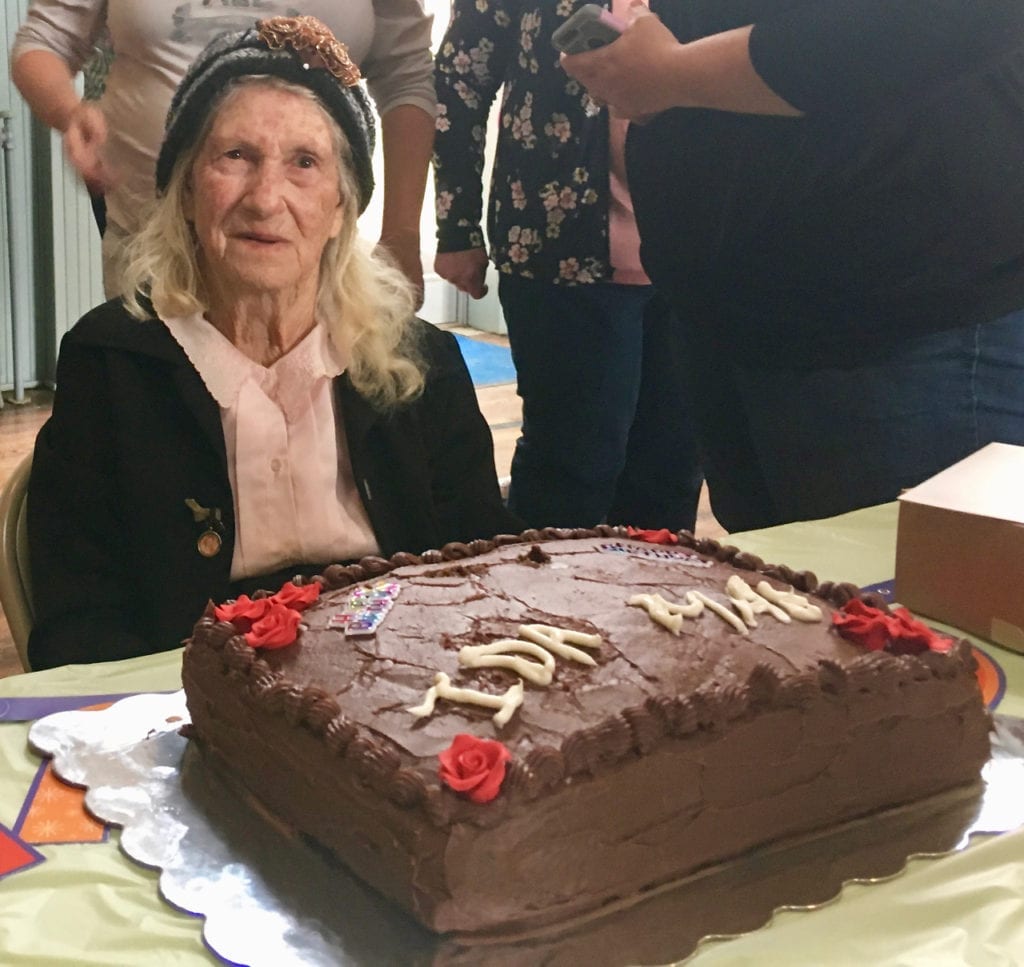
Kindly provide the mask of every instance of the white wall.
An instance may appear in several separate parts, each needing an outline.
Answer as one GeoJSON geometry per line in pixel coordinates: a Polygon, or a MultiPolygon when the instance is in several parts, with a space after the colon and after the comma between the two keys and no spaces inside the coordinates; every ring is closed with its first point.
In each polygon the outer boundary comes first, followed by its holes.
{"type": "MultiPolygon", "coordinates": [[[[429,176],[420,225],[421,243],[425,284],[425,303],[419,315],[436,324],[456,323],[495,333],[506,332],[496,294],[497,286],[496,272],[490,266],[488,279],[489,293],[482,300],[474,301],[461,294],[433,272],[436,237],[433,178],[429,176]]],[[[427,12],[433,15],[432,47],[436,51],[447,28],[450,16],[450,0],[423,0],[427,12]]],[[[370,239],[379,237],[381,218],[382,193],[378,190],[360,221],[361,234],[370,239]]],[[[375,177],[379,187],[384,181],[379,138],[374,160],[375,177]]],[[[489,157],[487,165],[488,173],[493,152],[493,136],[488,141],[489,157]]],[[[489,128],[492,133],[496,131],[496,108],[489,128]]]]}
{"type": "Polygon", "coordinates": [[[32,229],[30,143],[31,131],[29,113],[9,78],[9,49],[24,13],[27,0],[5,0],[0,13],[0,113],[7,118],[6,137],[0,147],[0,289],[0,384],[4,387],[32,385],[37,381],[33,360],[36,351],[32,297],[34,277],[30,251],[32,229]],[[13,201],[8,211],[8,197],[13,201]]]}

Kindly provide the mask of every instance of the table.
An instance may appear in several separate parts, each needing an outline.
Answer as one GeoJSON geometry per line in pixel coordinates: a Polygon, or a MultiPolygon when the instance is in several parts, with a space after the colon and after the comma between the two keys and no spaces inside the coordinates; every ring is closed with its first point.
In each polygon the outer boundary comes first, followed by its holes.
{"type": "MultiPolygon", "coordinates": [[[[978,841],[966,851],[935,860],[914,860],[905,873],[885,883],[847,886],[840,901],[811,912],[782,912],[767,928],[734,940],[705,944],[689,962],[696,967],[755,965],[762,967],[809,967],[813,965],[920,965],[930,967],[980,967],[1024,963],[1024,829],[1014,833],[978,841]]],[[[8,967],[21,963],[96,965],[206,965],[220,962],[202,946],[200,921],[167,906],[157,895],[157,873],[136,866],[118,852],[116,830],[108,843],[59,845],[39,848],[48,861],[0,881],[0,963],[8,967]]],[[[799,523],[729,537],[729,541],[768,560],[814,571],[822,579],[850,580],[863,586],[893,577],[897,505],[889,504],[822,521],[799,523]]],[[[180,687],[180,650],[142,658],[89,666],[72,666],[0,680],[0,702],[7,697],[96,694],[170,690],[180,687]]],[[[27,723],[0,724],[0,822],[12,826],[39,762],[26,748],[27,723]]],[[[1024,656],[980,642],[1005,671],[1007,687],[999,712],[1024,718],[1024,656]]]]}

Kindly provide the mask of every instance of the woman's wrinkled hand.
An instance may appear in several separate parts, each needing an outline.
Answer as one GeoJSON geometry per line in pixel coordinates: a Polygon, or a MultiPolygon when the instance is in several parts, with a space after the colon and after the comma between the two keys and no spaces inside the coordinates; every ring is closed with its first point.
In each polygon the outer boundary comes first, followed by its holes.
{"type": "Polygon", "coordinates": [[[488,291],[485,281],[488,262],[486,251],[482,247],[460,251],[437,253],[434,265],[436,273],[461,291],[467,293],[472,299],[481,299],[488,291]]]}
{"type": "Polygon", "coordinates": [[[108,131],[105,117],[97,105],[88,101],[81,101],[74,110],[63,133],[64,148],[69,161],[78,172],[86,186],[92,194],[104,194],[114,183],[115,173],[104,159],[104,149],[107,141],[108,131]]]}
{"type": "Polygon", "coordinates": [[[673,95],[671,84],[674,63],[681,45],[656,15],[652,13],[641,3],[636,2],[630,7],[628,26],[619,38],[610,44],[595,50],[575,55],[561,54],[561,63],[567,73],[581,82],[596,103],[608,106],[615,115],[632,120],[642,120],[678,104],[673,95]]]}

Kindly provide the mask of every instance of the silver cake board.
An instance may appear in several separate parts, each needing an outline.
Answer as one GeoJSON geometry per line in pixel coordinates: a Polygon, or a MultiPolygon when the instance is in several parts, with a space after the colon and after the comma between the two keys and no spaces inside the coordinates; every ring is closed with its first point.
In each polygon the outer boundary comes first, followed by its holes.
{"type": "Polygon", "coordinates": [[[656,889],[558,927],[510,936],[435,936],[348,873],[337,861],[259,813],[179,731],[189,720],[182,692],[127,697],[105,710],[60,712],[33,723],[28,740],[39,753],[53,756],[55,771],[66,781],[86,788],[86,807],[101,820],[122,827],[121,848],[134,861],[160,871],[159,892],[171,905],[204,918],[203,938],[212,951],[227,962],[272,967],[319,965],[326,967],[430,967],[490,964],[613,967],[680,962],[706,941],[738,935],[764,927],[780,909],[809,911],[839,899],[846,883],[878,882],[901,874],[910,858],[945,855],[968,847],[972,836],[998,834],[1024,825],[1024,800],[1015,792],[1024,786],[1024,721],[997,715],[992,754],[981,783],[762,849],[656,889]]]}

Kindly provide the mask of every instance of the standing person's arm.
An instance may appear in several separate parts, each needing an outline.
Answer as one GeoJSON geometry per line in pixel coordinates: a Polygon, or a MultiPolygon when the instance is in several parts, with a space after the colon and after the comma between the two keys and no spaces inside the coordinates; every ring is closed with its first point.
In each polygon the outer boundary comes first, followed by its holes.
{"type": "MultiPolygon", "coordinates": [[[[983,68],[1020,47],[1024,36],[1024,7],[1016,0],[908,0],[895,4],[887,0],[834,0],[791,4],[752,23],[682,42],[641,8],[633,8],[631,23],[620,40],[598,51],[562,58],[565,70],[585,84],[594,96],[625,116],[637,118],[674,107],[714,109],[738,113],[787,115],[865,111],[955,81],[961,76],[983,68]]],[[[671,19],[675,8],[665,8],[666,17],[671,19]]]]}
{"type": "Polygon", "coordinates": [[[111,173],[103,162],[102,151],[107,135],[106,120],[97,106],[81,100],[75,88],[74,78],[93,51],[93,42],[102,33],[105,4],[94,2],[56,2],[52,0],[36,0],[29,8],[25,21],[17,33],[12,53],[12,79],[36,117],[42,122],[62,134],[68,158],[92,192],[102,192],[109,184],[111,173]]]}
{"type": "Polygon", "coordinates": [[[435,59],[435,83],[439,103],[434,158],[435,192],[438,242],[435,268],[439,275],[475,299],[487,292],[484,284],[487,262],[482,223],[486,131],[489,109],[504,80],[508,60],[513,54],[519,27],[516,5],[505,0],[453,0],[453,16],[435,59]]]}
{"type": "Polygon", "coordinates": [[[434,137],[434,117],[415,105],[403,103],[381,117],[382,150],[384,163],[384,198],[380,243],[389,252],[403,272],[416,287],[419,293],[418,305],[422,304],[423,272],[421,249],[420,222],[434,137]]]}
{"type": "Polygon", "coordinates": [[[436,98],[434,93],[430,50],[432,17],[426,14],[421,0],[374,0],[374,42],[360,66],[381,120],[381,143],[384,166],[383,207],[380,241],[422,296],[423,286],[420,222],[433,141],[436,98]]]}
{"type": "Polygon", "coordinates": [[[749,25],[681,44],[658,17],[641,6],[633,6],[630,24],[618,40],[604,48],[590,53],[561,56],[566,72],[580,81],[597,101],[607,104],[617,115],[632,119],[641,119],[673,107],[713,107],[720,110],[746,113],[795,116],[801,113],[769,88],[754,69],[749,53],[749,40],[752,29],[749,25]]]}

